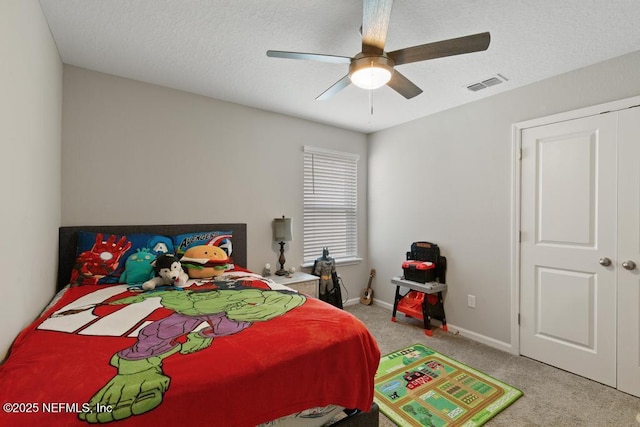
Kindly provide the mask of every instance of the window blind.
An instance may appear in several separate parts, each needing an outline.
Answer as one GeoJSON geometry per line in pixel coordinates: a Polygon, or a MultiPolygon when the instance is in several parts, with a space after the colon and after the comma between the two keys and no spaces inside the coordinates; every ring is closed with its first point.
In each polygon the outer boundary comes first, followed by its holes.
{"type": "Polygon", "coordinates": [[[346,153],[304,146],[304,216],[303,220],[304,248],[304,263],[311,262],[322,255],[322,249],[327,246],[331,257],[337,260],[357,258],[357,164],[360,156],[350,153],[346,153]]]}

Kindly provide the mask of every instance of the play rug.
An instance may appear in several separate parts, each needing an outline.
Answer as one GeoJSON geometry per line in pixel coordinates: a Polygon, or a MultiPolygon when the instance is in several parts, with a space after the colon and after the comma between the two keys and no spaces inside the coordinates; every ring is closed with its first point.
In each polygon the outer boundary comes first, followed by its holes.
{"type": "Polygon", "coordinates": [[[382,356],[375,380],[375,399],[383,413],[399,426],[462,426],[469,427],[482,425],[521,396],[521,391],[420,344],[415,345],[382,356]]]}

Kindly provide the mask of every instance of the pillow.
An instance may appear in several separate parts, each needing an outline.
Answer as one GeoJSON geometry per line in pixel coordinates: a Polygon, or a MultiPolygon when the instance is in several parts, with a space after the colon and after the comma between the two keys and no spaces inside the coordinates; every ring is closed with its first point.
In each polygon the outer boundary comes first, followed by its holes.
{"type": "Polygon", "coordinates": [[[119,283],[121,275],[125,268],[125,263],[129,256],[144,248],[155,256],[164,251],[173,253],[173,241],[170,237],[151,234],[132,234],[127,236],[80,231],[78,231],[78,243],[76,260],[72,271],[70,283],[75,285],[92,284],[102,284],[119,283]]]}
{"type": "Polygon", "coordinates": [[[173,237],[174,246],[177,254],[183,255],[186,250],[193,246],[212,244],[221,247],[230,256],[232,252],[232,246],[231,242],[232,236],[232,231],[208,231],[206,232],[196,232],[181,234],[173,237]]]}
{"type": "Polygon", "coordinates": [[[194,246],[207,245],[212,245],[217,246],[224,250],[230,259],[228,266],[228,270],[234,268],[232,261],[232,254],[233,250],[232,245],[232,231],[208,231],[206,232],[196,232],[181,234],[173,237],[173,241],[176,253],[181,256],[186,252],[186,250],[194,246]]]}

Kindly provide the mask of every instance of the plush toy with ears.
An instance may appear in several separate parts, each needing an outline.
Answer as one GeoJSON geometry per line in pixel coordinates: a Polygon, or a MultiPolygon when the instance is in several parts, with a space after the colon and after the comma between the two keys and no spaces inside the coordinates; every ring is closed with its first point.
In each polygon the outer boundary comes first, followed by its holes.
{"type": "Polygon", "coordinates": [[[172,285],[181,288],[185,286],[189,276],[185,273],[179,260],[172,254],[162,254],[152,263],[156,276],[142,284],[142,288],[146,290],[152,290],[161,285],[172,285]]]}
{"type": "Polygon", "coordinates": [[[120,278],[120,283],[135,284],[140,284],[153,278],[154,276],[154,270],[153,263],[156,257],[155,255],[150,252],[148,248],[137,249],[135,253],[129,256],[125,263],[125,269],[120,278]]]}

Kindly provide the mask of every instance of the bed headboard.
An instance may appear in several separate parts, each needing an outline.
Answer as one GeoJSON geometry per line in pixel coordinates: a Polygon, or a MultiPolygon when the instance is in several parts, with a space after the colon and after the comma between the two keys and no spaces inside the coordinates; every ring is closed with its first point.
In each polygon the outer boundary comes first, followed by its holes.
{"type": "Polygon", "coordinates": [[[139,233],[144,233],[164,235],[176,235],[184,233],[220,230],[225,231],[231,230],[233,234],[233,263],[242,267],[247,267],[247,225],[240,223],[229,223],[225,224],[188,224],[166,225],[121,225],[99,226],[68,226],[59,228],[59,252],[57,281],[56,290],[61,289],[68,284],[75,259],[78,240],[77,231],[99,232],[120,235],[125,235],[139,233]]]}

